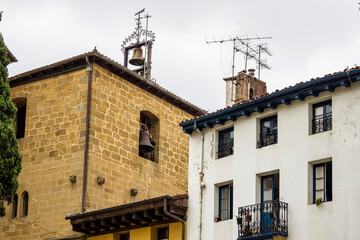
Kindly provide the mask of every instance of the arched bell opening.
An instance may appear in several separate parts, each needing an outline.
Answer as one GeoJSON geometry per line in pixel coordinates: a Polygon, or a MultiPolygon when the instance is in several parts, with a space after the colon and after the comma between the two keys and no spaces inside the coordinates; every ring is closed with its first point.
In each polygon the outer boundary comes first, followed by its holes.
{"type": "Polygon", "coordinates": [[[17,99],[13,99],[13,101],[17,108],[18,109],[15,120],[15,128],[16,138],[19,139],[23,138],[25,135],[26,114],[27,103],[27,99],[25,98],[15,98],[17,99]]]}
{"type": "Polygon", "coordinates": [[[159,152],[159,138],[160,140],[159,133],[160,131],[159,120],[154,114],[148,111],[140,111],[140,120],[139,143],[139,156],[145,158],[154,162],[158,162],[159,152]]]}

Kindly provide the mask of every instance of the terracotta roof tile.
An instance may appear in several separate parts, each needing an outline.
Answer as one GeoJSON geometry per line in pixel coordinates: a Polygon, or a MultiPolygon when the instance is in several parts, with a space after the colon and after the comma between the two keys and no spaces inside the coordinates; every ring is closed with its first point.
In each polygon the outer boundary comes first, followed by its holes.
{"type": "Polygon", "coordinates": [[[293,87],[292,85],[285,87],[282,89],[281,90],[277,89],[274,91],[270,93],[266,93],[266,95],[259,97],[255,99],[254,98],[250,100],[241,102],[241,103],[234,104],[231,106],[216,110],[212,112],[207,113],[199,116],[197,116],[194,118],[185,120],[180,123],[183,123],[192,120],[204,117],[205,116],[211,115],[236,106],[246,103],[263,98],[263,97],[271,95],[275,93],[301,85],[309,82],[312,81],[323,78],[324,77],[334,76],[335,75],[346,72],[348,73],[354,70],[359,69],[360,69],[360,66],[354,66],[356,67],[344,69],[343,71],[340,71],[329,74],[327,74],[322,77],[311,78],[309,81],[302,82],[296,83],[293,87]]]}

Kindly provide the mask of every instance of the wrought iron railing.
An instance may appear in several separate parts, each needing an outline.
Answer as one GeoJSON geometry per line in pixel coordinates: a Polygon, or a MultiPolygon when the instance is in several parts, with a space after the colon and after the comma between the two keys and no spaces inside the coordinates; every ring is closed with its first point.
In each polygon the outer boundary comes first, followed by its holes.
{"type": "Polygon", "coordinates": [[[278,137],[277,130],[272,130],[271,134],[270,132],[261,133],[260,136],[260,137],[257,143],[258,147],[259,148],[273,144],[274,144],[278,142],[278,137]]]}
{"type": "Polygon", "coordinates": [[[230,155],[233,155],[233,146],[234,141],[232,140],[229,141],[231,142],[225,142],[219,145],[218,154],[218,158],[222,158],[230,155]]]}
{"type": "Polygon", "coordinates": [[[288,204],[284,202],[278,201],[267,201],[262,203],[258,204],[251,205],[243,207],[239,207],[238,212],[237,222],[238,226],[238,238],[262,235],[263,234],[272,234],[270,233],[286,235],[288,234],[288,204]]]}
{"type": "Polygon", "coordinates": [[[332,113],[328,113],[328,114],[324,116],[324,115],[315,116],[315,117],[312,122],[312,132],[313,134],[322,132],[327,131],[332,129],[332,113]]]}

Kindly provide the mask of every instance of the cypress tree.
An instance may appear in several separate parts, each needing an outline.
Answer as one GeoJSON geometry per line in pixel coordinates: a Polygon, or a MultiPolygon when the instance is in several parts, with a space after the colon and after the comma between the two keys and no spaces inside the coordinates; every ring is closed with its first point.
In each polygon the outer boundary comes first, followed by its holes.
{"type": "MultiPolygon", "coordinates": [[[[14,120],[16,116],[17,109],[10,97],[10,87],[7,79],[8,75],[7,66],[10,62],[10,61],[7,55],[7,49],[4,43],[2,34],[0,32],[0,217],[5,215],[4,201],[11,203],[14,195],[18,187],[17,177],[21,170],[21,156],[18,147],[18,143],[15,134],[15,124],[14,120]]],[[[2,12],[0,12],[0,20],[1,22],[2,12]]]]}

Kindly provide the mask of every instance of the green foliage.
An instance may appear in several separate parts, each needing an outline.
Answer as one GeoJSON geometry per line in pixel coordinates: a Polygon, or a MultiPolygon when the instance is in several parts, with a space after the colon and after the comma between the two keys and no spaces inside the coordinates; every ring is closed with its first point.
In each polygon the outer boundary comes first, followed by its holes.
{"type": "MultiPolygon", "coordinates": [[[[7,66],[10,62],[7,56],[7,50],[3,40],[2,34],[0,32],[0,217],[5,216],[4,200],[11,204],[14,195],[18,187],[17,177],[21,170],[21,156],[18,147],[17,138],[16,140],[15,131],[14,120],[16,116],[17,108],[11,100],[10,97],[10,87],[7,79],[8,75],[7,66]]],[[[2,11],[0,14],[0,22],[1,20],[2,11]]]]}

